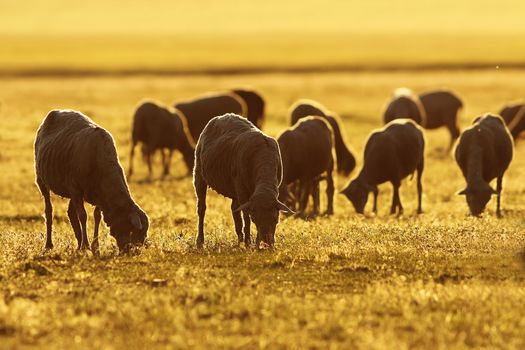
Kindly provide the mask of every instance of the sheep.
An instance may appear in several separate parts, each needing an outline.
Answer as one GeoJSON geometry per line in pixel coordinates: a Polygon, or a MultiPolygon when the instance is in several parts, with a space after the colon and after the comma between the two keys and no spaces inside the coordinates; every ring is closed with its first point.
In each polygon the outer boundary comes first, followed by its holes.
{"type": "Polygon", "coordinates": [[[369,192],[373,192],[374,196],[373,211],[377,214],[377,202],[378,190],[377,185],[389,181],[393,184],[393,199],[390,213],[395,214],[397,208],[400,215],[404,212],[399,195],[399,189],[402,179],[417,170],[418,214],[422,213],[422,185],[421,180],[424,167],[424,152],[425,142],[422,130],[412,119],[397,119],[387,124],[384,128],[372,132],[367,141],[364,152],[364,164],[358,176],[341,191],[352,203],[357,213],[363,214],[369,192]]]}
{"type": "Polygon", "coordinates": [[[207,124],[197,143],[194,173],[194,187],[197,199],[198,231],[196,242],[197,248],[202,248],[204,243],[204,219],[206,208],[206,192],[209,187],[224,196],[232,199],[231,210],[239,244],[243,242],[241,211],[244,219],[244,243],[249,247],[251,243],[250,230],[250,219],[255,223],[257,229],[256,248],[260,247],[261,242],[273,247],[275,231],[279,218],[279,210],[289,213],[293,212],[278,200],[278,188],[282,178],[282,165],[279,147],[275,139],[264,134],[249,121],[238,115],[229,113],[224,115],[215,117],[207,124]]]}
{"type": "Polygon", "coordinates": [[[78,243],[78,249],[84,250],[89,248],[86,225],[87,219],[84,202],[94,205],[94,240],[91,246],[93,253],[98,254],[98,231],[102,213],[111,235],[116,239],[120,251],[127,251],[131,245],[144,244],[149,226],[148,217],[142,209],[135,203],[130,194],[122,168],[119,162],[113,138],[110,133],[79,112],[70,110],[52,110],[47,115],[38,129],[34,145],[36,183],[44,199],[46,226],[46,249],[52,249],[52,206],[50,192],[70,199],[67,213],[78,243]]]}
{"type": "Polygon", "coordinates": [[[444,126],[446,126],[449,131],[451,138],[448,149],[448,153],[451,151],[456,140],[460,134],[460,130],[457,124],[458,111],[463,107],[463,103],[460,98],[453,93],[447,90],[436,90],[434,91],[430,91],[419,94],[419,98],[426,114],[426,123],[423,125],[425,129],[435,129],[444,126]]]}
{"type": "Polygon", "coordinates": [[[383,114],[384,125],[398,118],[406,118],[414,120],[418,124],[424,127],[426,123],[426,112],[418,96],[416,95],[410,90],[406,88],[400,88],[395,90],[391,99],[387,104],[383,114]]]}
{"type": "Polygon", "coordinates": [[[501,110],[499,114],[504,120],[515,141],[522,132],[525,131],[525,103],[517,103],[504,106],[501,110]]]}
{"type": "Polygon", "coordinates": [[[332,128],[334,136],[337,167],[337,171],[344,176],[348,176],[354,169],[356,165],[355,157],[346,145],[339,125],[341,123],[337,116],[332,112],[327,110],[321,105],[315,101],[311,100],[303,99],[294,103],[290,109],[290,117],[292,126],[301,118],[309,116],[317,116],[322,117],[327,120],[332,128]]]}
{"type": "Polygon", "coordinates": [[[334,142],[332,129],[327,121],[321,117],[313,116],[302,118],[292,127],[284,131],[277,139],[281,153],[283,168],[283,180],[279,188],[279,199],[284,202],[288,197],[288,185],[298,181],[301,194],[300,198],[299,213],[304,214],[310,192],[314,193],[314,214],[318,215],[319,211],[318,183],[322,174],[326,173],[327,187],[326,191],[327,197],[327,215],[333,215],[333,205],[334,183],[332,175],[334,164],[332,150],[334,142]]]}
{"type": "Polygon", "coordinates": [[[175,111],[173,112],[153,102],[143,102],[137,109],[134,115],[132,129],[131,146],[128,177],[131,177],[133,173],[133,164],[134,150],[137,143],[142,142],[143,153],[148,165],[149,177],[152,175],[152,165],[151,158],[155,151],[160,149],[162,155],[163,171],[163,176],[169,175],[170,163],[173,151],[178,150],[181,152],[189,173],[191,174],[194,164],[194,142],[188,131],[185,118],[175,111]],[[167,148],[168,154],[164,153],[167,148]]]}
{"type": "Polygon", "coordinates": [[[501,218],[501,210],[500,205],[503,176],[513,157],[513,139],[503,120],[500,116],[488,113],[475,119],[472,126],[462,132],[455,150],[455,158],[467,183],[467,187],[457,193],[465,196],[471,215],[477,216],[481,214],[492,195],[497,194],[497,216],[501,218]],[[495,191],[489,184],[495,178],[497,178],[497,186],[495,191]]]}
{"type": "Polygon", "coordinates": [[[219,94],[211,94],[198,97],[192,100],[175,103],[174,107],[183,114],[187,121],[188,127],[193,140],[197,140],[206,125],[213,117],[229,113],[233,113],[244,116],[247,115],[247,108],[245,103],[242,98],[232,93],[221,93],[219,94]]]}
{"type": "Polygon", "coordinates": [[[264,99],[260,94],[255,91],[247,89],[235,89],[231,91],[241,97],[245,103],[247,107],[247,119],[251,121],[254,125],[261,129],[264,121],[265,103],[264,99]]]}

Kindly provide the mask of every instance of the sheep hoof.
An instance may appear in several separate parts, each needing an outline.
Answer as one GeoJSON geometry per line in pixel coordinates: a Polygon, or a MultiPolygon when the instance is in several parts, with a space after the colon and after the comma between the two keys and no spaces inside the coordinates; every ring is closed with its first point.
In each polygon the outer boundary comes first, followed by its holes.
{"type": "Polygon", "coordinates": [[[200,240],[197,240],[196,245],[197,249],[203,249],[204,242],[200,240]]]}
{"type": "Polygon", "coordinates": [[[420,214],[423,214],[423,210],[422,209],[418,209],[417,212],[418,216],[420,214]]]}
{"type": "Polygon", "coordinates": [[[92,244],[91,246],[91,250],[93,254],[95,257],[99,257],[100,255],[99,247],[98,244],[92,244]]]}

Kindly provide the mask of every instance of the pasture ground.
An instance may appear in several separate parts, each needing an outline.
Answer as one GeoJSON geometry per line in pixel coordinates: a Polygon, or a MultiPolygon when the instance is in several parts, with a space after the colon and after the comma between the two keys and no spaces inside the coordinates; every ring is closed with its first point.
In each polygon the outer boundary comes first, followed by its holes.
{"type": "MultiPolygon", "coordinates": [[[[524,200],[525,146],[518,142],[513,162],[504,180],[503,219],[495,217],[495,199],[489,203],[487,212],[479,220],[467,216],[466,202],[455,194],[465,183],[452,158],[443,153],[449,137],[444,130],[427,132],[426,168],[424,175],[424,215],[416,216],[415,181],[404,181],[401,194],[406,214],[399,218],[387,215],[392,193],[389,185],[380,186],[379,215],[357,216],[347,200],[337,195],[334,217],[306,221],[286,217],[278,226],[275,251],[256,252],[237,246],[228,201],[209,191],[205,250],[194,250],[196,219],[193,188],[179,156],[173,164],[173,176],[160,182],[158,166],[154,182],[142,182],[147,170],[138,158],[136,175],[130,182],[132,195],[151,217],[150,247],[137,256],[118,256],[115,243],[103,228],[100,258],[77,252],[66,214],[66,201],[55,197],[54,249],[42,255],[44,236],[43,204],[34,182],[32,145],[37,127],[49,109],[60,107],[82,110],[114,135],[122,164],[127,168],[131,117],[135,107],[145,96],[166,104],[204,92],[249,85],[261,91],[269,104],[265,131],[275,137],[287,124],[287,108],[296,98],[315,98],[342,116],[347,140],[355,150],[361,166],[361,155],[367,133],[381,125],[380,110],[394,88],[405,85],[417,91],[439,87],[450,87],[464,99],[466,105],[460,120],[463,129],[475,116],[488,111],[497,112],[503,103],[522,96],[525,71],[490,70],[478,71],[389,72],[375,73],[164,77],[152,76],[83,78],[0,78],[0,348],[87,348],[100,349],[185,347],[204,348],[433,348],[525,348],[524,200]]],[[[337,188],[341,189],[349,179],[338,177],[337,188]]]]}

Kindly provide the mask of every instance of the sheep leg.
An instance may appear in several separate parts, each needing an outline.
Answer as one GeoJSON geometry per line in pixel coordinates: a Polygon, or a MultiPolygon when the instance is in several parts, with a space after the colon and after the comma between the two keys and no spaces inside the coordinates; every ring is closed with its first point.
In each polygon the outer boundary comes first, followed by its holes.
{"type": "Polygon", "coordinates": [[[421,177],[422,179],[422,174],[424,167],[424,163],[423,159],[422,159],[418,167],[417,172],[417,185],[418,203],[417,214],[421,214],[423,213],[422,206],[422,190],[423,192],[421,177]]]}
{"type": "Polygon", "coordinates": [[[320,209],[320,188],[319,184],[320,182],[319,180],[315,180],[312,182],[311,189],[313,201],[313,213],[315,216],[319,215],[320,209]]]}
{"type": "Polygon", "coordinates": [[[164,167],[164,175],[168,176],[170,171],[170,167],[171,159],[173,154],[173,150],[169,149],[168,152],[166,160],[164,167]]]}
{"type": "Polygon", "coordinates": [[[376,186],[373,191],[373,211],[376,215],[377,213],[377,206],[378,190],[376,186]]]}
{"type": "Polygon", "coordinates": [[[239,244],[243,242],[242,221],[241,212],[237,210],[236,210],[239,206],[238,202],[234,200],[233,200],[231,204],[231,208],[232,216],[234,221],[235,231],[238,237],[238,242],[239,244]]]}
{"type": "MultiPolygon", "coordinates": [[[[332,215],[334,212],[333,205],[333,201],[335,189],[332,173],[332,171],[329,171],[327,175],[327,187],[326,191],[327,197],[327,208],[326,215],[332,215]]],[[[318,187],[318,192],[319,190],[319,184],[318,187]]]]}
{"type": "Polygon", "coordinates": [[[132,141],[129,164],[128,177],[131,177],[133,173],[133,165],[134,151],[137,143],[133,141],[132,141]]]}
{"type": "Polygon", "coordinates": [[[400,183],[399,185],[398,183],[396,190],[395,188],[396,199],[397,201],[398,215],[402,215],[403,213],[403,207],[401,203],[399,192],[400,183]]]}
{"type": "Polygon", "coordinates": [[[94,216],[94,234],[93,241],[91,245],[91,249],[94,255],[98,256],[99,254],[99,242],[98,238],[99,232],[99,227],[101,219],[101,211],[99,207],[95,207],[93,214],[94,216]]]}
{"type": "Polygon", "coordinates": [[[40,179],[37,179],[37,184],[44,198],[45,211],[46,227],[46,240],[45,249],[47,250],[53,248],[52,237],[52,214],[53,210],[50,195],[50,191],[40,179]]]}
{"type": "Polygon", "coordinates": [[[160,151],[162,159],[162,166],[163,170],[162,177],[163,178],[167,175],[166,172],[166,156],[165,149],[161,148],[160,151]]]}
{"type": "Polygon", "coordinates": [[[298,185],[299,189],[300,196],[299,201],[299,212],[302,216],[303,215],[305,214],[309,196],[311,188],[311,183],[308,181],[300,180],[298,185]]]}
{"type": "Polygon", "coordinates": [[[502,181],[503,175],[497,177],[497,185],[496,189],[497,193],[497,212],[496,210],[497,217],[501,218],[502,217],[500,204],[502,188],[502,181]]]}
{"type": "Polygon", "coordinates": [[[251,239],[250,228],[251,222],[249,214],[247,211],[243,211],[244,225],[244,238],[245,246],[248,247],[251,245],[251,239]]]}
{"type": "Polygon", "coordinates": [[[399,209],[398,213],[400,216],[403,212],[403,207],[402,207],[399,195],[399,188],[400,184],[396,182],[397,183],[393,183],[393,199],[390,214],[395,214],[397,210],[398,209],[399,209]]]}
{"type": "Polygon", "coordinates": [[[146,151],[146,160],[148,168],[148,176],[150,180],[152,177],[152,172],[153,174],[152,167],[152,153],[150,149],[148,148],[146,151]]]}
{"type": "Polygon", "coordinates": [[[456,116],[450,120],[450,121],[447,126],[449,130],[451,137],[450,143],[448,149],[448,154],[452,151],[454,144],[456,140],[459,136],[460,135],[460,131],[457,125],[456,120],[456,116]]]}
{"type": "Polygon", "coordinates": [[[207,185],[205,181],[201,177],[198,173],[197,175],[196,173],[194,182],[195,190],[197,198],[197,211],[199,219],[198,220],[198,233],[196,241],[196,245],[198,249],[202,249],[204,242],[204,220],[206,209],[206,199],[207,185]]]}
{"type": "Polygon", "coordinates": [[[68,206],[67,213],[77,241],[77,249],[80,249],[81,244],[82,240],[82,233],[75,206],[74,205],[72,200],[70,200],[68,206]]]}
{"type": "Polygon", "coordinates": [[[72,199],[74,206],[76,210],[78,221],[80,222],[82,237],[81,243],[79,248],[82,250],[86,250],[89,249],[89,243],[87,233],[87,214],[84,207],[84,203],[82,197],[77,196],[72,199]]]}
{"type": "Polygon", "coordinates": [[[299,215],[300,207],[301,207],[302,191],[299,181],[300,180],[296,180],[296,181],[288,185],[291,190],[291,193],[293,193],[293,208],[296,213],[296,215],[299,215]]]}

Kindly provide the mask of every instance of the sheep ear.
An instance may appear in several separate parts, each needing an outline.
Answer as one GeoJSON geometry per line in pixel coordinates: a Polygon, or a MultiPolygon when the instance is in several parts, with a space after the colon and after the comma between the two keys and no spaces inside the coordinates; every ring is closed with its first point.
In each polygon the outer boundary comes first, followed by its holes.
{"type": "Polygon", "coordinates": [[[295,214],[295,212],[289,208],[283,203],[278,200],[277,201],[277,209],[285,213],[291,214],[295,214]]]}
{"type": "Polygon", "coordinates": [[[466,187],[465,189],[461,190],[455,193],[458,195],[466,195],[468,191],[468,190],[466,187]]]}
{"type": "Polygon", "coordinates": [[[237,212],[242,210],[249,209],[250,205],[251,205],[250,201],[247,201],[247,202],[239,206],[238,208],[234,209],[234,212],[237,212]]]}
{"type": "Polygon", "coordinates": [[[139,215],[135,212],[132,212],[129,217],[132,225],[135,228],[139,230],[142,230],[142,226],[139,215]]]}

